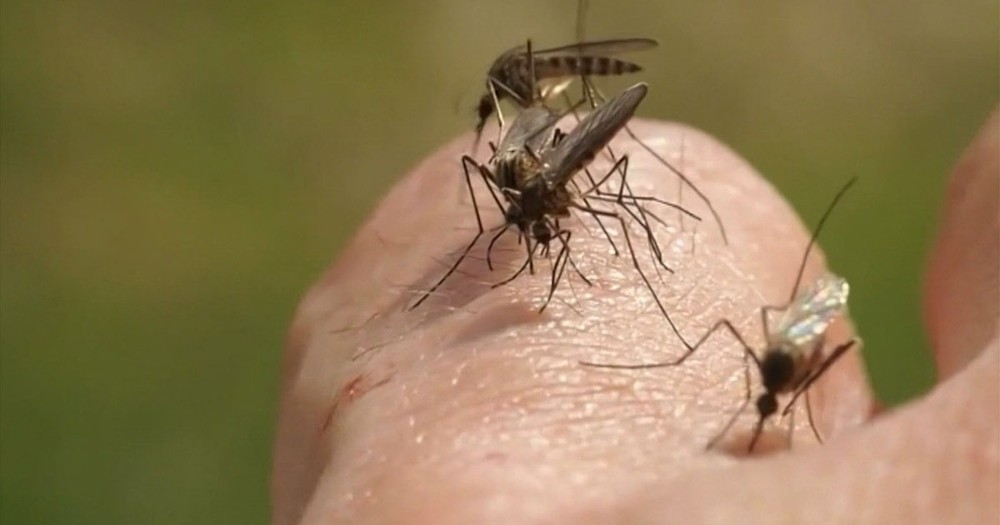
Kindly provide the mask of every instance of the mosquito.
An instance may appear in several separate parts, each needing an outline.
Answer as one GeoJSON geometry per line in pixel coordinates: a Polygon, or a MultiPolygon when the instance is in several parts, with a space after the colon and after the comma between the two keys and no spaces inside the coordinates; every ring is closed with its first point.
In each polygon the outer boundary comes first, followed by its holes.
{"type": "MultiPolygon", "coordinates": [[[[466,180],[476,211],[478,232],[451,267],[410,309],[420,304],[453,274],[484,232],[471,182],[470,168],[476,170],[486,183],[495,202],[504,214],[505,220],[490,243],[490,248],[509,229],[515,229],[524,240],[528,256],[524,264],[509,278],[493,286],[499,286],[510,282],[526,270],[533,270],[533,256],[538,247],[547,255],[551,241],[556,240],[561,244],[553,266],[552,281],[543,309],[551,299],[567,265],[575,267],[570,256],[570,231],[561,227],[559,221],[576,211],[619,222],[634,265],[665,316],[669,317],[638,263],[624,218],[618,213],[593,207],[587,199],[616,203],[647,230],[647,238],[656,243],[648,225],[631,207],[642,208],[642,202],[656,202],[675,208],[680,206],[652,197],[634,197],[620,193],[614,197],[592,191],[617,171],[626,173],[628,157],[624,156],[611,168],[603,181],[584,191],[577,191],[571,184],[573,176],[588,165],[631,117],[649,89],[646,84],[639,82],[590,113],[569,134],[563,135],[554,128],[561,116],[542,106],[536,106],[521,112],[495,153],[492,161],[496,166],[493,171],[466,155],[461,158],[466,180]]],[[[693,219],[700,220],[699,216],[684,210],[693,219]]]]}
{"type": "Polygon", "coordinates": [[[658,46],[658,41],[648,38],[624,38],[585,42],[581,42],[540,50],[533,50],[530,38],[526,43],[507,50],[494,60],[487,74],[486,91],[480,98],[477,109],[479,119],[475,127],[477,144],[487,119],[496,110],[501,129],[505,126],[503,116],[499,109],[499,101],[508,97],[523,108],[528,108],[561,92],[574,77],[621,75],[641,71],[642,67],[634,63],[614,58],[610,55],[649,49],[658,46]],[[537,83],[545,80],[562,80],[554,84],[548,83],[540,89],[537,83]]]}
{"type": "MultiPolygon", "coordinates": [[[[619,369],[648,369],[680,365],[717,331],[724,328],[730,332],[743,348],[744,360],[751,359],[759,372],[764,391],[755,401],[758,416],[747,451],[752,452],[762,432],[765,421],[779,410],[777,395],[790,393],[792,397],[782,411],[782,416],[788,415],[799,397],[805,393],[809,424],[818,441],[822,442],[822,438],[816,428],[809,403],[808,390],[840,357],[860,341],[854,338],[835,346],[828,356],[824,354],[827,330],[833,320],[846,312],[849,289],[847,280],[832,274],[826,274],[799,293],[802,276],[810,253],[827,219],[840,200],[856,181],[856,177],[849,180],[836,195],[820,219],[805,250],[789,300],[786,304],[764,306],[759,310],[766,343],[765,347],[756,351],[749,346],[741,334],[728,319],[721,319],[681,356],[674,361],[631,365],[605,364],[581,361],[582,366],[619,369]],[[778,324],[771,329],[769,321],[771,312],[781,313],[778,324]]],[[[717,436],[709,442],[707,448],[712,449],[722,439],[749,404],[751,397],[751,384],[749,366],[744,367],[746,383],[745,396],[739,408],[717,436]]]]}

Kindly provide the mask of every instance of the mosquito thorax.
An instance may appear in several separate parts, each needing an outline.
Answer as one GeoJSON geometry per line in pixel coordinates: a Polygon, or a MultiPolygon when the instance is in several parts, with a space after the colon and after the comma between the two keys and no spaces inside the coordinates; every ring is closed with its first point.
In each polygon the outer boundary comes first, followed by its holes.
{"type": "Polygon", "coordinates": [[[501,189],[506,188],[511,188],[521,191],[523,184],[523,180],[526,173],[533,173],[538,171],[538,162],[531,156],[523,153],[519,150],[512,151],[503,151],[498,154],[496,158],[496,182],[501,189]]]}
{"type": "Polygon", "coordinates": [[[541,219],[546,215],[554,211],[550,209],[548,199],[550,192],[544,183],[540,178],[530,179],[521,189],[520,205],[524,217],[529,220],[537,221],[541,219]]]}
{"type": "Polygon", "coordinates": [[[795,375],[796,367],[796,360],[792,352],[788,349],[782,346],[776,346],[768,349],[760,363],[759,368],[763,385],[769,393],[783,391],[792,381],[795,375]]]}

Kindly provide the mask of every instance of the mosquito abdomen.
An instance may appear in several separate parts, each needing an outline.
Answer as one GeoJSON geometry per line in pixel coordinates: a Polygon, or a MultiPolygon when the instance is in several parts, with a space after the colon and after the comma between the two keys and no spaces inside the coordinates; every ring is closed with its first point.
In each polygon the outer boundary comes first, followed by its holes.
{"type": "Polygon", "coordinates": [[[619,75],[641,71],[643,69],[638,65],[630,62],[602,56],[591,56],[559,55],[535,60],[535,73],[538,78],[546,78],[581,75],[590,76],[600,76],[619,75]]]}

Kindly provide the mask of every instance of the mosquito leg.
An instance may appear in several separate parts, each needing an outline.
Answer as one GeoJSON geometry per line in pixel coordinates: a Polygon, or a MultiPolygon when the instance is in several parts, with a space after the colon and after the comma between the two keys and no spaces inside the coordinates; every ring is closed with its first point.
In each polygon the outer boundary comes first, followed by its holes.
{"type": "MultiPolygon", "coordinates": [[[[640,219],[636,219],[644,230],[646,231],[647,239],[651,249],[651,254],[655,257],[654,262],[658,262],[662,268],[671,273],[674,273],[666,264],[663,259],[663,254],[649,224],[649,220],[646,216],[646,212],[645,208],[641,206],[636,206],[640,219]]],[[[621,185],[618,196],[618,204],[628,211],[631,216],[636,217],[624,204],[624,199],[627,198],[635,199],[636,198],[628,182],[626,177],[628,162],[628,156],[622,156],[625,161],[624,167],[619,170],[621,174],[621,185]]],[[[607,150],[611,151],[610,146],[607,150]]]]}
{"type": "Polygon", "coordinates": [[[764,416],[760,416],[755,424],[750,442],[749,441],[747,452],[752,453],[762,433],[765,420],[764,416]]]}
{"type": "Polygon", "coordinates": [[[552,299],[556,289],[562,278],[565,267],[567,264],[566,260],[569,254],[569,248],[568,244],[569,232],[567,232],[567,237],[566,241],[562,242],[562,246],[553,264],[549,291],[545,300],[539,310],[539,314],[544,311],[552,299]]]}
{"type": "Polygon", "coordinates": [[[577,5],[576,35],[577,42],[584,42],[584,35],[586,14],[588,10],[588,0],[578,0],[577,5]]]}
{"type": "Polygon", "coordinates": [[[572,254],[569,250],[569,241],[571,237],[571,232],[567,231],[564,231],[559,233],[565,233],[565,239],[561,240],[567,249],[567,260],[568,264],[572,267],[576,274],[589,286],[593,286],[592,282],[590,281],[576,265],[572,258],[572,254]]]}
{"type": "Polygon", "coordinates": [[[568,258],[568,262],[575,272],[588,286],[592,287],[593,284],[586,276],[577,266],[573,260],[571,254],[568,258]]]}
{"type": "MultiPolygon", "coordinates": [[[[810,396],[808,390],[806,390],[804,396],[805,396],[805,400],[807,416],[810,427],[815,437],[820,444],[825,443],[815,423],[813,414],[811,406],[810,396]]],[[[794,415],[794,412],[791,413],[794,415]]]]}
{"type": "Polygon", "coordinates": [[[706,450],[713,449],[718,443],[729,431],[733,425],[749,404],[751,397],[751,378],[749,362],[749,357],[755,355],[751,352],[744,351],[743,356],[745,387],[744,397],[739,407],[720,431],[706,446],[706,450]]]}
{"type": "MultiPolygon", "coordinates": [[[[598,189],[613,176],[616,171],[620,173],[622,177],[622,186],[616,198],[613,202],[623,206],[629,214],[644,226],[648,226],[648,220],[643,216],[642,220],[624,206],[622,191],[626,186],[626,175],[629,161],[629,157],[626,155],[616,160],[611,169],[597,182],[592,182],[590,189],[580,194],[585,196],[592,192],[605,196],[610,197],[614,194],[605,194],[598,189]]],[[[659,252],[658,244],[654,251],[659,252]]],[[[640,209],[640,217],[643,213],[641,207],[640,209]]],[[[611,151],[612,158],[614,159],[614,155],[611,151]]],[[[652,244],[656,244],[654,239],[652,244]]],[[[607,148],[610,152],[610,147],[607,148]]],[[[629,192],[631,195],[631,188],[629,192]]]]}
{"type": "MultiPolygon", "coordinates": [[[[680,142],[681,140],[680,151],[680,160],[679,164],[683,167],[685,164],[685,136],[681,133],[680,142]]],[[[679,204],[683,202],[683,196],[684,184],[682,179],[678,178],[677,181],[677,200],[679,204]]],[[[679,212],[678,217],[681,232],[685,231],[684,215],[679,212]]]]}
{"type": "Polygon", "coordinates": [[[529,274],[534,276],[534,271],[533,256],[534,248],[531,244],[531,238],[525,235],[525,247],[526,249],[529,274]]]}
{"type": "Polygon", "coordinates": [[[794,431],[795,425],[794,423],[795,413],[793,410],[789,415],[789,421],[787,437],[788,449],[791,450],[793,446],[794,431]]]}
{"type": "MultiPolygon", "coordinates": [[[[651,261],[656,265],[657,264],[670,274],[674,271],[664,262],[662,252],[648,222],[648,219],[644,217],[641,207],[638,215],[622,202],[616,200],[616,202],[643,230],[650,248],[651,261]]],[[[659,275],[659,268],[656,273],[659,275]]]]}
{"type": "MultiPolygon", "coordinates": [[[[468,169],[470,164],[476,168],[487,182],[489,188],[489,181],[483,167],[470,157],[463,154],[462,162],[465,180],[474,207],[478,230],[471,242],[467,245],[453,265],[449,269],[438,281],[408,309],[413,310],[421,304],[441,286],[457,269],[462,262],[485,231],[482,222],[475,193],[471,181],[471,176],[468,169]]],[[[496,200],[495,193],[493,198],[496,200]]],[[[500,205],[497,199],[498,206],[500,205]]]]}
{"type": "MultiPolygon", "coordinates": [[[[487,82],[492,100],[498,120],[498,127],[497,142],[499,142],[503,135],[503,131],[506,126],[501,106],[500,106],[496,88],[496,80],[492,78],[488,78],[487,82]]],[[[477,143],[478,141],[478,134],[477,136],[477,143]]]]}
{"type": "Polygon", "coordinates": [[[623,369],[646,369],[667,367],[680,365],[714,334],[718,330],[724,328],[730,332],[759,367],[759,361],[756,355],[741,335],[735,328],[729,320],[724,319],[719,321],[714,325],[693,345],[689,346],[687,351],[680,358],[670,361],[654,363],[625,365],[586,362],[580,361],[581,365],[600,368],[623,369]]]}
{"type": "Polygon", "coordinates": [[[508,228],[504,227],[493,237],[488,245],[486,256],[487,265],[489,270],[493,272],[494,268],[491,256],[496,242],[506,233],[507,229],[508,228]]]}
{"type": "MultiPolygon", "coordinates": [[[[653,202],[659,204],[678,210],[680,214],[685,215],[695,220],[700,221],[702,220],[700,216],[685,208],[682,205],[663,200],[656,197],[650,196],[622,195],[620,199],[631,201],[638,207],[638,202],[653,202]]],[[[597,195],[588,197],[603,201],[614,202],[620,198],[615,195],[597,191],[597,195]]],[[[645,213],[650,213],[647,208],[645,213]]]]}
{"type": "Polygon", "coordinates": [[[783,415],[788,413],[793,405],[799,397],[808,390],[813,383],[817,380],[844,354],[859,341],[856,339],[852,339],[837,346],[825,360],[821,363],[819,367],[810,374],[795,390],[793,396],[782,413],[783,415]]]}
{"type": "Polygon", "coordinates": [[[536,80],[535,59],[532,48],[532,43],[530,39],[527,39],[525,49],[529,67],[529,84],[530,90],[529,99],[530,97],[529,103],[533,102],[537,99],[538,95],[536,84],[536,80]]]}
{"type": "Polygon", "coordinates": [[[783,305],[768,305],[760,307],[761,324],[764,334],[770,334],[769,321],[771,312],[781,312],[785,311],[790,307],[791,303],[783,305]]]}
{"type": "MultiPolygon", "coordinates": [[[[705,203],[718,226],[722,237],[725,244],[728,245],[728,238],[722,221],[720,216],[709,199],[682,171],[678,169],[638,137],[627,124],[623,128],[628,136],[639,145],[659,162],[680,178],[683,183],[693,190],[698,197],[705,203]]],[[[606,98],[593,84],[588,82],[589,89],[603,102],[606,98]]]]}
{"type": "Polygon", "coordinates": [[[493,188],[492,175],[488,168],[467,155],[463,155],[461,161],[466,181],[467,187],[471,197],[475,212],[478,226],[481,230],[483,229],[482,222],[476,197],[471,182],[471,177],[469,171],[470,166],[476,170],[486,185],[496,205],[501,212],[505,214],[506,210],[493,188]]]}
{"type": "MultiPolygon", "coordinates": [[[[602,232],[612,248],[615,257],[620,256],[620,252],[618,248],[606,227],[600,217],[600,216],[591,214],[591,215],[597,223],[602,232]]],[[[587,207],[591,207],[591,203],[589,202],[588,197],[581,197],[587,207]]]]}
{"type": "Polygon", "coordinates": [[[422,295],[420,299],[409,308],[409,310],[415,309],[431,295],[455,272],[461,263],[466,257],[481,236],[483,235],[484,231],[480,230],[474,237],[472,241],[467,245],[453,265],[449,269],[429,290],[422,295]]]}
{"type": "MultiPolygon", "coordinates": [[[[620,252],[617,246],[614,242],[607,229],[598,215],[593,215],[592,216],[598,224],[613,250],[615,257],[620,256],[620,252]]],[[[594,179],[589,169],[585,167],[583,170],[592,189],[597,184],[594,179]]],[[[574,187],[575,185],[582,199],[588,207],[592,207],[585,192],[581,191],[574,181],[574,187]]]]}
{"type": "MultiPolygon", "coordinates": [[[[691,353],[690,346],[683,337],[676,325],[670,317],[665,308],[653,289],[651,284],[648,278],[642,270],[637,258],[629,235],[627,226],[621,216],[615,213],[583,207],[579,205],[574,205],[575,208],[613,218],[620,223],[625,241],[630,253],[634,267],[646,286],[652,297],[674,333],[689,350],[681,360],[691,353]]],[[[643,366],[639,368],[650,368],[650,366],[643,366]]]]}
{"type": "MultiPolygon", "coordinates": [[[[667,223],[655,213],[640,203],[643,201],[652,201],[661,203],[670,207],[678,207],[675,204],[660,200],[654,197],[636,196],[624,196],[624,200],[632,202],[627,202],[617,203],[618,198],[613,195],[609,196],[606,194],[602,193],[598,195],[593,195],[588,198],[600,201],[616,203],[625,207],[632,206],[642,209],[646,215],[650,217],[662,226],[667,227],[667,223]]],[[[686,209],[680,208],[682,214],[686,214],[701,222],[701,217],[686,209]]]]}
{"type": "Polygon", "coordinates": [[[638,137],[630,128],[627,124],[624,129],[630,138],[637,142],[640,146],[654,157],[659,162],[665,166],[682,180],[684,184],[691,188],[700,199],[705,203],[718,226],[724,243],[728,245],[728,237],[724,226],[720,216],[708,197],[681,171],[675,167],[638,137]]]}
{"type": "Polygon", "coordinates": [[[529,254],[526,260],[519,268],[514,274],[500,282],[491,285],[491,290],[508,284],[513,281],[522,274],[529,266],[532,259],[532,255],[529,251],[529,254]]]}
{"type": "MultiPolygon", "coordinates": [[[[666,271],[673,273],[663,260],[662,252],[649,225],[649,221],[645,214],[645,209],[637,206],[638,216],[624,204],[625,190],[628,189],[628,198],[636,198],[627,182],[627,174],[629,158],[626,154],[619,158],[608,172],[601,180],[599,184],[592,186],[592,190],[599,191],[599,187],[617,171],[621,176],[621,184],[615,202],[639,223],[646,233],[647,241],[649,243],[654,263],[658,263],[666,271]]],[[[606,147],[612,159],[615,159],[615,155],[611,147],[606,147]]]]}

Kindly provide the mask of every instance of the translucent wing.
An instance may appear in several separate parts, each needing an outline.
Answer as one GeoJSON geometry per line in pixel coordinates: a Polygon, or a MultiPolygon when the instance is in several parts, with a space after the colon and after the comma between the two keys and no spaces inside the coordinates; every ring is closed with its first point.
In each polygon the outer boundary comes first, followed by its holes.
{"type": "Polygon", "coordinates": [[[514,120],[502,140],[498,149],[498,155],[522,151],[526,147],[531,151],[539,155],[548,148],[553,131],[561,116],[542,106],[537,106],[523,110],[514,120]]]}
{"type": "Polygon", "coordinates": [[[824,335],[833,319],[845,311],[849,292],[849,283],[844,279],[830,273],[818,279],[814,284],[803,291],[782,315],[778,323],[772,330],[771,341],[783,341],[799,347],[806,347],[824,335]]]}
{"type": "Polygon", "coordinates": [[[596,56],[605,56],[650,49],[658,46],[658,40],[647,38],[625,38],[596,41],[579,42],[556,47],[533,51],[534,57],[542,57],[546,55],[569,54],[596,56]]]}
{"type": "Polygon", "coordinates": [[[555,186],[563,184],[573,175],[593,159],[597,152],[604,148],[632,116],[648,91],[648,85],[639,82],[608,101],[586,116],[556,147],[549,150],[542,157],[542,163],[548,168],[544,176],[549,184],[555,186]]]}

